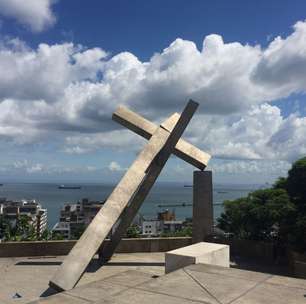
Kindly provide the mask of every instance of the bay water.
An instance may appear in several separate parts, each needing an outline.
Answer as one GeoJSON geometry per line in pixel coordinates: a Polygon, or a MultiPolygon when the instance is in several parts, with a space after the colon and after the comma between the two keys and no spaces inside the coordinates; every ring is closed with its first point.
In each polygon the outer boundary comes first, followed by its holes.
{"type": "MultiPolygon", "coordinates": [[[[76,203],[83,198],[87,198],[90,200],[105,200],[116,186],[112,184],[84,183],[75,185],[81,186],[81,189],[58,189],[59,184],[53,183],[5,183],[0,188],[0,197],[5,197],[10,200],[31,199],[35,199],[41,203],[43,207],[47,209],[48,213],[48,227],[52,228],[59,219],[60,210],[65,203],[76,203]]],[[[167,209],[175,211],[176,219],[184,219],[192,216],[192,206],[187,206],[192,204],[192,187],[187,187],[182,184],[170,183],[160,183],[155,184],[142,206],[140,212],[146,220],[156,218],[158,212],[167,209]],[[183,206],[172,207],[174,204],[183,206]]],[[[230,200],[246,196],[249,192],[259,188],[259,185],[214,185],[213,199],[214,205],[214,215],[215,219],[219,217],[223,209],[223,200],[230,200]]],[[[72,186],[70,184],[65,183],[65,186],[72,186]]]]}

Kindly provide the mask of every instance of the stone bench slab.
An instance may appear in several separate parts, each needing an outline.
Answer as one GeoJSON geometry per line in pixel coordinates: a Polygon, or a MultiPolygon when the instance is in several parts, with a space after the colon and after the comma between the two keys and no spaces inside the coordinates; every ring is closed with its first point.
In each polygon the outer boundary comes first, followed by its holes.
{"type": "Polygon", "coordinates": [[[165,274],[181,268],[188,266],[188,265],[201,263],[214,265],[226,267],[229,267],[230,263],[229,252],[229,247],[228,245],[212,243],[205,242],[202,242],[170,251],[165,253],[165,274]]]}

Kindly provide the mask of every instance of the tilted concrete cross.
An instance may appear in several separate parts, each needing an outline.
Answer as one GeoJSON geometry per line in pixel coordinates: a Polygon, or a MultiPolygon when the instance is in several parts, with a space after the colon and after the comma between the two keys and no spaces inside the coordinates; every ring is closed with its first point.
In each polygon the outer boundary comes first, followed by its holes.
{"type": "Polygon", "coordinates": [[[49,284],[53,288],[60,291],[72,289],[81,277],[89,263],[109,233],[116,223],[116,228],[111,237],[110,243],[102,249],[101,254],[105,260],[109,259],[137,212],[171,154],[173,153],[193,165],[202,170],[205,168],[210,158],[208,154],[193,146],[180,138],[197,108],[199,104],[190,100],[181,115],[174,114],[158,127],[149,121],[125,108],[121,107],[114,113],[113,119],[146,138],[149,138],[148,142],[106,201],[103,206],[63,262],[49,284]]]}

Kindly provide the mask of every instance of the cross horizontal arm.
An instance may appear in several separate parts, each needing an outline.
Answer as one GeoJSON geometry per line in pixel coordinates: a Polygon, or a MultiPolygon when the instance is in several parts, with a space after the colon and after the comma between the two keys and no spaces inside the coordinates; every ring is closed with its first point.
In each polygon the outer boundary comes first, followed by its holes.
{"type": "MultiPolygon", "coordinates": [[[[149,140],[158,127],[153,123],[134,112],[123,106],[119,106],[113,114],[113,120],[117,122],[131,130],[137,134],[149,140]]],[[[211,157],[209,154],[201,150],[181,138],[176,145],[173,153],[178,157],[182,159],[201,170],[204,170],[208,163],[211,157]]],[[[167,130],[167,126],[161,125],[167,130]]]]}

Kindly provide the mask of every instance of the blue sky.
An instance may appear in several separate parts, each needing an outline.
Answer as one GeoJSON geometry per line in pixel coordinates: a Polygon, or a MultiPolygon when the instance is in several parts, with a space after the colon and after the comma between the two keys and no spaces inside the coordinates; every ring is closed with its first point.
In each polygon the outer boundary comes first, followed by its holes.
{"type": "MultiPolygon", "coordinates": [[[[174,112],[181,111],[189,97],[200,103],[200,107],[184,137],[213,156],[209,168],[214,171],[215,182],[224,183],[259,183],[270,182],[287,171],[292,162],[306,153],[306,5],[304,1],[105,1],[0,0],[0,177],[4,180],[37,181],[94,181],[111,182],[119,180],[145,142],[128,131],[124,131],[111,120],[111,114],[119,104],[123,104],[158,123],[174,112]]],[[[177,158],[171,158],[160,180],[187,182],[191,180],[193,168],[177,158]]]]}

